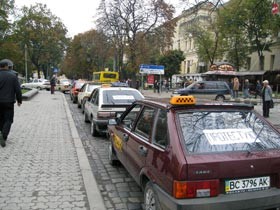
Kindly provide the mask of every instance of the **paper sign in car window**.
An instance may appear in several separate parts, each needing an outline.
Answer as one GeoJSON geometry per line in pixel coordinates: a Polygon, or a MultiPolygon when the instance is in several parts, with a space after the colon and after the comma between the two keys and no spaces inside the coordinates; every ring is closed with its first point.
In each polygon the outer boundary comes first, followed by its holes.
{"type": "Polygon", "coordinates": [[[225,129],[203,130],[204,133],[206,137],[210,144],[211,145],[222,145],[231,144],[246,143],[250,143],[259,142],[259,141],[256,136],[252,129],[248,128],[244,129],[225,129]]]}
{"type": "Polygon", "coordinates": [[[113,98],[115,100],[134,100],[134,96],[132,95],[114,95],[113,98]]]}

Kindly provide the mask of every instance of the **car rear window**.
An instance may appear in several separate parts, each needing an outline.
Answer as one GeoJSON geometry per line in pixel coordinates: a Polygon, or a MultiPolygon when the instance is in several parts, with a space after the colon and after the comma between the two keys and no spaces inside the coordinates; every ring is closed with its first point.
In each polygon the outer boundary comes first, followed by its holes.
{"type": "Polygon", "coordinates": [[[190,153],[210,153],[215,152],[238,151],[250,151],[255,150],[276,149],[280,149],[280,135],[275,131],[264,121],[253,112],[231,111],[197,111],[193,112],[178,113],[179,122],[186,150],[190,153]]]}
{"type": "Polygon", "coordinates": [[[104,104],[130,104],[136,100],[140,100],[144,98],[143,97],[138,91],[133,89],[131,90],[125,89],[121,90],[121,89],[116,90],[108,89],[110,90],[103,91],[103,100],[104,104]]]}

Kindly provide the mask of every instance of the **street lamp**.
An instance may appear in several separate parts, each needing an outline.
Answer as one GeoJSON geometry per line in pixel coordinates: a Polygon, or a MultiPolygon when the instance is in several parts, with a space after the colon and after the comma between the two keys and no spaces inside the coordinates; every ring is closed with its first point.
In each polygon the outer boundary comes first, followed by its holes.
{"type": "Polygon", "coordinates": [[[27,46],[25,43],[25,76],[26,84],[28,82],[28,78],[27,65],[27,46]]]}

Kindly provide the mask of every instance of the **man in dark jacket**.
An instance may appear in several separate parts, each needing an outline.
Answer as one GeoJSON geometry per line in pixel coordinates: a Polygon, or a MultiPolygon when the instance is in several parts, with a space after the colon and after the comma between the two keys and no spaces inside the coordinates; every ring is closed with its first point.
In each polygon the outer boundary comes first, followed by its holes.
{"type": "Polygon", "coordinates": [[[20,85],[17,77],[15,73],[11,70],[13,66],[13,64],[10,60],[6,59],[0,61],[0,145],[3,147],[7,146],[6,145],[6,141],[10,131],[11,126],[13,122],[14,114],[14,103],[17,101],[18,106],[20,106],[22,102],[22,97],[20,85]]]}

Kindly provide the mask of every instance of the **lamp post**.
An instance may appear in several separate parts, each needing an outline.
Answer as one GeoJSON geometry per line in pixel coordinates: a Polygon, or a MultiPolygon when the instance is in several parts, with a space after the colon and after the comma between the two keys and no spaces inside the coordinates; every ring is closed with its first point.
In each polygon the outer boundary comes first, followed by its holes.
{"type": "Polygon", "coordinates": [[[26,84],[28,82],[28,78],[27,67],[27,46],[25,43],[25,76],[26,84]]]}

